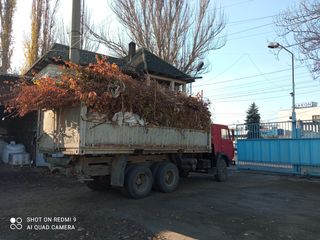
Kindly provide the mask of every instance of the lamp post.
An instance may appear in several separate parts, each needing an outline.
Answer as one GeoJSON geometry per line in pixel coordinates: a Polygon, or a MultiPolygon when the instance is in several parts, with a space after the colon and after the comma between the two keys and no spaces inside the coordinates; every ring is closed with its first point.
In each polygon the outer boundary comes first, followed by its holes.
{"type": "Polygon", "coordinates": [[[291,116],[292,122],[292,138],[296,138],[296,119],[295,102],[295,89],[294,72],[294,54],[289,50],[285,47],[280,44],[281,43],[275,42],[271,42],[268,44],[268,48],[281,48],[285,50],[286,51],[291,54],[292,60],[292,93],[290,93],[292,97],[292,118],[291,116]]]}

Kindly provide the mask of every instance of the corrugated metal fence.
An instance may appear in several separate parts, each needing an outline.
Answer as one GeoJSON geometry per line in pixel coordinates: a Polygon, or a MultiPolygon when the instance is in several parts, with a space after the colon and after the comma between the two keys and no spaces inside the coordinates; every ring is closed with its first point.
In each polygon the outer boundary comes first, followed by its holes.
{"type": "Polygon", "coordinates": [[[247,125],[238,125],[236,130],[237,142],[237,160],[238,168],[241,169],[267,171],[286,173],[315,176],[320,176],[320,122],[306,121],[301,121],[297,123],[297,138],[292,139],[292,122],[283,122],[247,125]]]}

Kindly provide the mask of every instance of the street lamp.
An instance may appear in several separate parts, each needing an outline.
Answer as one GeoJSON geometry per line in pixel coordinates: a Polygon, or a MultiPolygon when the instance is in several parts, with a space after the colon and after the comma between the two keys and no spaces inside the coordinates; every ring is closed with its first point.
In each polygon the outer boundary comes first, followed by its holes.
{"type": "MultiPolygon", "coordinates": [[[[196,71],[194,75],[193,79],[196,79],[196,76],[199,71],[203,68],[204,64],[204,62],[202,61],[200,61],[196,68],[196,71]]],[[[191,96],[192,94],[192,83],[190,83],[190,89],[189,87],[190,93],[191,96]]]]}
{"type": "Polygon", "coordinates": [[[292,93],[290,93],[292,97],[292,138],[296,138],[296,119],[295,102],[295,89],[294,72],[294,54],[289,50],[285,47],[280,44],[281,43],[275,42],[271,42],[268,44],[268,48],[272,48],[272,49],[276,48],[280,48],[285,50],[286,51],[291,54],[292,60],[292,93]]]}

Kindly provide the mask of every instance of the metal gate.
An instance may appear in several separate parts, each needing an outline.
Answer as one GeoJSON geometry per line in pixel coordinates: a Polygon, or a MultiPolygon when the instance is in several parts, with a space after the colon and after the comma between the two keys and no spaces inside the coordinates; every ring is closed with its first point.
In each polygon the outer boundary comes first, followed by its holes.
{"type": "Polygon", "coordinates": [[[283,122],[260,124],[244,125],[238,125],[236,130],[237,142],[237,158],[238,169],[265,171],[315,176],[320,176],[320,122],[306,121],[300,121],[297,125],[297,138],[293,139],[291,137],[292,133],[291,126],[292,126],[291,122],[283,122]]]}

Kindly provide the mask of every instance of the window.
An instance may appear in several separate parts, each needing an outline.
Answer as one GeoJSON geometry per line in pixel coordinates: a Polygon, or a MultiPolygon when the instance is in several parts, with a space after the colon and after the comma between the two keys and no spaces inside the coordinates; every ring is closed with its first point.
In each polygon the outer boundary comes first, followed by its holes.
{"type": "Polygon", "coordinates": [[[221,129],[221,138],[224,139],[230,139],[229,136],[229,131],[226,129],[221,129]]]}

